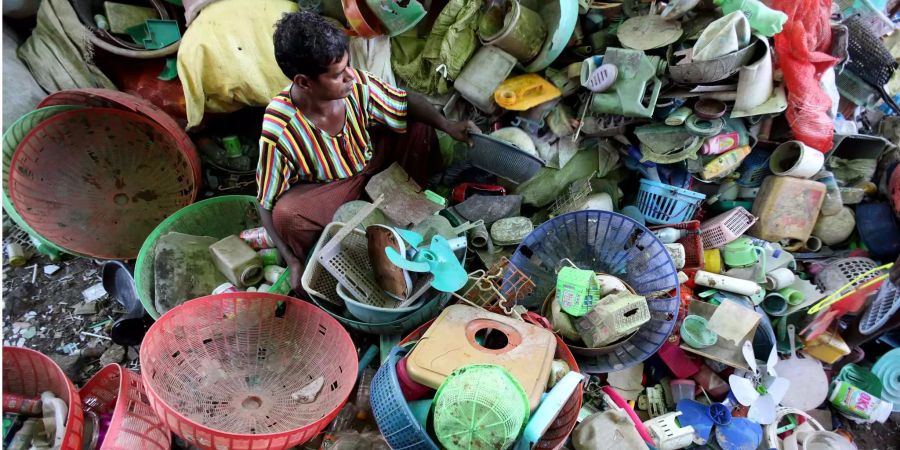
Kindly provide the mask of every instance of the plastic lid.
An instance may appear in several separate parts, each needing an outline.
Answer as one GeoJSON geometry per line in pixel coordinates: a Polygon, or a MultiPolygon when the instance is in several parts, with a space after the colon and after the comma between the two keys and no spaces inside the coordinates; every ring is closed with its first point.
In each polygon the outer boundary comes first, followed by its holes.
{"type": "Polygon", "coordinates": [[[881,401],[872,414],[872,419],[880,423],[884,423],[888,419],[891,414],[893,410],[893,403],[888,401],[882,400],[881,401]]]}

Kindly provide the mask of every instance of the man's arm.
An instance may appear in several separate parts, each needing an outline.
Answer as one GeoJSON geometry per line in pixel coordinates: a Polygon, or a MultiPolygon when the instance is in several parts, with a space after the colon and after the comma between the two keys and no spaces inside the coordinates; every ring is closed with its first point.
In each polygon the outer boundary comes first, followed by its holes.
{"type": "Polygon", "coordinates": [[[269,236],[284,259],[290,271],[290,284],[292,289],[297,292],[301,292],[301,278],[305,267],[304,263],[305,259],[305,255],[295,255],[292,250],[281,238],[274,226],[272,216],[272,212],[258,205],[259,214],[262,223],[269,236]]]}
{"type": "Polygon", "coordinates": [[[407,92],[408,112],[409,119],[423,123],[446,133],[458,141],[471,143],[469,136],[469,130],[477,128],[472,122],[452,121],[446,118],[423,97],[413,92],[407,92]]]}

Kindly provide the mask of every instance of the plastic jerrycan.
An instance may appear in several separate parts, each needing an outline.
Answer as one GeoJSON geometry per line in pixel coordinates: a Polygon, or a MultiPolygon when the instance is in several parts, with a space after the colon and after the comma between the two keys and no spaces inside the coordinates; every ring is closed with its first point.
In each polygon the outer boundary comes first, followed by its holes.
{"type": "Polygon", "coordinates": [[[617,48],[608,48],[604,58],[604,63],[616,65],[619,73],[614,84],[606,92],[594,94],[592,98],[591,108],[595,113],[604,114],[623,115],[629,117],[644,117],[648,118],[653,115],[662,84],[659,76],[665,71],[666,63],[659,57],[646,55],[643,51],[617,48]],[[651,96],[645,100],[644,95],[647,90],[648,86],[652,86],[651,96]]]}

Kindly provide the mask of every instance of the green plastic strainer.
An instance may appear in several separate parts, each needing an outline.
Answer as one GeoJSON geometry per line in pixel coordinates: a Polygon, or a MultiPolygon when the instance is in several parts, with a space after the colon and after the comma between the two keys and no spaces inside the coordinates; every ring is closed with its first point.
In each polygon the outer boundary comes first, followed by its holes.
{"type": "Polygon", "coordinates": [[[681,336],[685,343],[694,348],[700,349],[708,347],[716,344],[718,336],[712,331],[708,329],[708,323],[706,319],[700,316],[694,315],[688,315],[683,321],[681,328],[681,336]]]}
{"type": "Polygon", "coordinates": [[[435,433],[442,446],[449,450],[480,450],[509,448],[515,441],[528,419],[530,412],[529,401],[521,384],[503,367],[494,365],[470,365],[458,369],[451,373],[438,389],[435,398],[433,424],[435,433]]]}

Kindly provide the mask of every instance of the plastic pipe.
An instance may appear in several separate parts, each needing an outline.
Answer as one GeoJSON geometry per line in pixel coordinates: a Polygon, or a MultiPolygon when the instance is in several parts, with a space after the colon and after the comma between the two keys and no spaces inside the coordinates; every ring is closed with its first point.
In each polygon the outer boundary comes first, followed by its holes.
{"type": "Polygon", "coordinates": [[[707,272],[700,269],[695,275],[694,280],[696,284],[703,286],[753,297],[761,294],[762,288],[757,284],[751,281],[743,280],[738,278],[707,272]]]}

